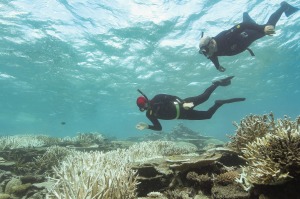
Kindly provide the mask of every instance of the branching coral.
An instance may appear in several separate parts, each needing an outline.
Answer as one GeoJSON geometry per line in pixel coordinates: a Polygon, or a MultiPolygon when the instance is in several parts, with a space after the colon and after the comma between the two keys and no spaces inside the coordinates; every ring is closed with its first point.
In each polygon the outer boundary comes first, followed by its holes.
{"type": "Polygon", "coordinates": [[[0,137],[0,150],[9,149],[23,148],[27,148],[40,147],[44,145],[44,143],[42,140],[38,139],[38,137],[34,135],[17,135],[13,136],[4,136],[0,137]]]}
{"type": "Polygon", "coordinates": [[[90,145],[92,143],[100,143],[104,141],[104,139],[103,135],[97,132],[91,132],[87,133],[78,133],[78,135],[76,137],[77,143],[78,141],[81,145],[85,146],[83,145],[90,145]]]}
{"type": "Polygon", "coordinates": [[[128,161],[124,150],[117,150],[109,153],[95,152],[86,153],[82,152],[74,152],[74,154],[70,156],[62,163],[60,167],[54,167],[55,177],[52,179],[56,181],[56,184],[50,192],[49,198],[97,198],[101,199],[116,198],[126,199],[135,198],[136,181],[135,172],[127,166],[128,161]]]}
{"type": "Polygon", "coordinates": [[[295,121],[291,121],[287,116],[283,119],[279,119],[273,126],[273,129],[268,132],[265,136],[259,137],[245,145],[245,147],[242,151],[243,157],[248,161],[248,166],[243,168],[244,172],[240,181],[242,183],[255,184],[277,184],[285,182],[290,179],[299,175],[300,171],[300,135],[299,130],[300,120],[299,116],[295,121]]]}
{"type": "MultiPolygon", "coordinates": [[[[156,157],[174,153],[174,152],[178,153],[177,145],[172,142],[155,141],[153,142],[145,142],[134,145],[126,149],[119,149],[105,153],[101,152],[75,152],[64,160],[60,166],[54,167],[54,171],[55,175],[50,179],[57,182],[55,185],[49,192],[48,198],[88,198],[109,199],[113,198],[128,199],[136,198],[136,191],[137,179],[136,172],[131,169],[130,163],[156,157]]],[[[190,151],[185,149],[184,152],[190,151]]]]}
{"type": "Polygon", "coordinates": [[[235,182],[236,178],[238,178],[239,174],[237,171],[229,171],[224,173],[223,173],[215,176],[214,181],[214,182],[218,184],[226,186],[225,185],[231,184],[235,182]]]}
{"type": "Polygon", "coordinates": [[[46,151],[43,155],[44,156],[40,156],[35,159],[35,165],[37,166],[38,170],[39,173],[51,170],[52,167],[55,166],[59,165],[60,162],[67,156],[73,153],[73,151],[64,147],[54,146],[50,146],[52,147],[48,147],[46,151]]]}
{"type": "Polygon", "coordinates": [[[231,148],[239,153],[241,152],[242,148],[246,148],[244,147],[249,143],[253,141],[258,137],[262,137],[268,133],[273,132],[275,128],[275,123],[274,116],[271,112],[269,115],[265,115],[261,116],[257,115],[251,115],[241,120],[240,124],[234,122],[234,127],[235,125],[237,129],[236,132],[234,136],[230,136],[231,142],[227,145],[231,148]]]}

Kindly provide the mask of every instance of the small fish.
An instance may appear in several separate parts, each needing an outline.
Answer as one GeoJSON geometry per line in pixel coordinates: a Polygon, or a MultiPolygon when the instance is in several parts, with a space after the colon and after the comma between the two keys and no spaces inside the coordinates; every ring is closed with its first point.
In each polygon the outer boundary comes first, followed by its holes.
{"type": "Polygon", "coordinates": [[[65,125],[67,123],[65,122],[61,122],[61,125],[65,125]]]}

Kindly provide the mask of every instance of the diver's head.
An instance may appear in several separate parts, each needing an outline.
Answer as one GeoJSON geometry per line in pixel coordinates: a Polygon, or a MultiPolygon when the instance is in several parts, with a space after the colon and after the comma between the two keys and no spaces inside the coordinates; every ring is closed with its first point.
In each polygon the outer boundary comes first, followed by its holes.
{"type": "Polygon", "coordinates": [[[212,38],[208,36],[207,36],[200,38],[199,49],[199,53],[202,54],[208,58],[212,56],[217,50],[216,41],[212,38]]]}
{"type": "Polygon", "coordinates": [[[138,97],[136,102],[138,107],[139,107],[140,112],[141,111],[144,111],[148,109],[149,104],[147,103],[149,103],[147,99],[143,96],[139,96],[141,97],[138,97]]]}

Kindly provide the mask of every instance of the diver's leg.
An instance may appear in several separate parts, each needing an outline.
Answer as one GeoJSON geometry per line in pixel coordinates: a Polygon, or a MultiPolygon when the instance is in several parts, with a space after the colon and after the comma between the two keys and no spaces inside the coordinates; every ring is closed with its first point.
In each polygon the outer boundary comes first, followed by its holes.
{"type": "Polygon", "coordinates": [[[287,2],[284,1],[282,2],[281,3],[280,9],[279,7],[270,17],[267,23],[267,25],[273,25],[275,27],[276,24],[284,12],[287,17],[291,15],[300,9],[294,7],[287,3],[287,2]]]}
{"type": "Polygon", "coordinates": [[[221,100],[216,100],[214,105],[206,111],[199,111],[193,110],[185,111],[183,112],[185,113],[181,114],[180,119],[197,120],[203,120],[210,119],[221,106],[228,103],[231,103],[243,101],[246,99],[244,98],[231,98],[233,99],[221,100]]]}
{"type": "Polygon", "coordinates": [[[275,28],[276,24],[285,10],[286,9],[284,5],[283,7],[281,4],[280,8],[277,9],[270,17],[267,23],[267,25],[273,25],[275,28]]]}
{"type": "Polygon", "coordinates": [[[230,76],[220,80],[214,81],[212,85],[205,90],[204,93],[203,93],[199,95],[194,97],[191,97],[184,99],[185,104],[186,103],[193,103],[193,105],[192,107],[188,107],[186,108],[191,108],[196,106],[208,100],[213,91],[219,86],[225,86],[230,85],[231,81],[231,79],[235,76],[230,76]]]}
{"type": "Polygon", "coordinates": [[[217,104],[216,102],[213,106],[206,111],[200,111],[194,110],[190,110],[188,114],[186,114],[186,118],[184,119],[193,120],[203,120],[210,119],[218,109],[219,108],[224,104],[217,104]]]}

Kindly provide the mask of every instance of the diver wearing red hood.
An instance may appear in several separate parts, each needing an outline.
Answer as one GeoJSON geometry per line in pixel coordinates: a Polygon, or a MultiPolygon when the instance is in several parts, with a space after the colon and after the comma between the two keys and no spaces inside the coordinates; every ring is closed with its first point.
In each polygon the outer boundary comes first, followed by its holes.
{"type": "Polygon", "coordinates": [[[224,100],[216,100],[214,105],[206,111],[202,111],[194,110],[194,107],[208,100],[213,91],[219,86],[226,86],[231,84],[231,80],[234,76],[229,77],[215,81],[210,87],[206,89],[204,93],[194,97],[190,97],[183,100],[176,96],[164,94],[160,94],[156,95],[153,99],[149,100],[140,90],[138,90],[143,96],[138,97],[136,102],[138,107],[139,107],[140,111],[147,111],[146,114],[147,118],[152,122],[152,126],[145,123],[141,123],[137,124],[136,128],[140,130],[148,129],[160,131],[162,127],[158,119],[169,120],[176,119],[197,120],[201,120],[210,119],[219,107],[220,108],[223,104],[237,102],[246,100],[243,98],[235,98],[224,100]]]}

